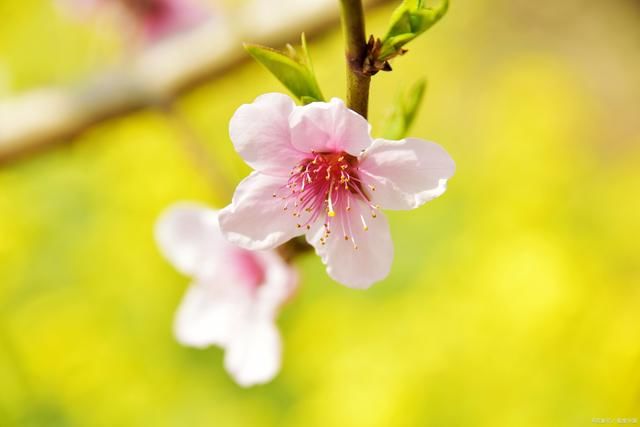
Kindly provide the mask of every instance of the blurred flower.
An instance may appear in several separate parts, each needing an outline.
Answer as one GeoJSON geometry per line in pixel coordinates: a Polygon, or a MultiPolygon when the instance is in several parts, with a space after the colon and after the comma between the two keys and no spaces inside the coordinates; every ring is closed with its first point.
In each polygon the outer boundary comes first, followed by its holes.
{"type": "Polygon", "coordinates": [[[207,12],[203,7],[192,0],[120,0],[130,12],[130,16],[137,20],[147,42],[153,42],[178,32],[194,26],[200,23],[203,19],[207,17],[207,12]]]}
{"type": "Polygon", "coordinates": [[[281,360],[281,343],[275,320],[281,306],[290,297],[296,288],[297,274],[273,251],[248,251],[232,245],[225,240],[219,229],[217,212],[195,204],[182,203],[172,207],[162,214],[156,226],[155,235],[161,251],[177,270],[193,278],[193,283],[187,292],[177,312],[175,323],[175,331],[178,341],[186,345],[201,348],[211,345],[218,345],[225,349],[225,367],[237,383],[245,387],[270,381],[279,372],[281,360]]]}
{"type": "Polygon", "coordinates": [[[393,247],[387,222],[380,209],[413,209],[444,193],[447,179],[453,175],[455,168],[453,160],[439,145],[414,138],[395,141],[381,139],[371,140],[369,123],[337,98],[328,103],[318,101],[298,108],[288,96],[273,93],[260,96],[254,103],[241,106],[230,121],[230,135],[237,151],[255,171],[238,185],[231,204],[220,212],[221,229],[230,241],[248,249],[262,249],[273,248],[303,233],[326,265],[328,274],[335,280],[350,287],[365,288],[388,275],[393,257],[393,247]]]}
{"type": "Polygon", "coordinates": [[[85,19],[94,14],[100,14],[108,8],[115,8],[128,28],[132,28],[134,32],[140,34],[145,44],[152,44],[166,37],[195,26],[202,22],[210,16],[210,11],[195,0],[59,0],[65,8],[71,10],[78,17],[85,19]]]}

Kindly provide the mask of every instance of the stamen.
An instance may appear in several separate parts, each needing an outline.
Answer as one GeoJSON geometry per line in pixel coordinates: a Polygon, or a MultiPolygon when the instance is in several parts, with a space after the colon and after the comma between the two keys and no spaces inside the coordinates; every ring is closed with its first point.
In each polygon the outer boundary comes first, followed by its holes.
{"type": "Polygon", "coordinates": [[[333,208],[333,205],[331,196],[332,186],[330,186],[327,200],[328,204],[328,216],[331,217],[335,217],[336,214],[333,208]]]}
{"type": "Polygon", "coordinates": [[[363,226],[364,231],[368,231],[368,227],[363,216],[364,215],[360,215],[360,216],[363,226]]]}
{"type": "MultiPolygon", "coordinates": [[[[357,209],[352,202],[359,204],[363,202],[369,207],[374,218],[376,207],[364,191],[375,191],[371,186],[360,181],[360,172],[357,165],[357,158],[344,152],[336,153],[319,153],[312,150],[312,154],[297,165],[290,172],[290,176],[282,188],[272,194],[274,198],[282,200],[284,212],[288,210],[289,206],[293,205],[292,212],[293,217],[298,219],[296,228],[310,230],[313,224],[324,219],[324,228],[321,243],[326,243],[331,233],[330,228],[337,226],[339,235],[344,235],[346,240],[351,240],[356,250],[357,244],[353,236],[357,236],[357,229],[361,225],[352,224],[351,214],[345,214],[357,209]]],[[[369,229],[363,215],[359,215],[364,229],[369,229]]]]}

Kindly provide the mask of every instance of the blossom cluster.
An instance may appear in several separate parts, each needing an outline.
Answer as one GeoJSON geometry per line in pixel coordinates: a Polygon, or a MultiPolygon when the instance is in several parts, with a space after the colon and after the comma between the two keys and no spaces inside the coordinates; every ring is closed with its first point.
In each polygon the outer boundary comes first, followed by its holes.
{"type": "Polygon", "coordinates": [[[194,279],[177,313],[175,329],[179,342],[198,347],[217,345],[226,349],[225,366],[239,384],[245,386],[267,382],[277,374],[280,366],[281,342],[275,323],[279,309],[295,293],[298,274],[278,255],[277,248],[293,238],[303,235],[324,263],[329,277],[351,288],[366,288],[389,275],[393,258],[393,243],[383,209],[396,210],[414,209],[445,192],[447,180],[454,174],[455,164],[445,150],[437,144],[413,138],[394,141],[371,137],[371,128],[366,119],[348,108],[338,99],[298,106],[287,95],[272,93],[260,96],[251,104],[242,105],[230,120],[230,137],[238,153],[254,171],[238,185],[230,205],[218,212],[193,204],[181,204],[171,208],[160,219],[156,228],[156,237],[163,254],[181,272],[194,279]]]}
{"type": "MultiPolygon", "coordinates": [[[[266,94],[239,108],[230,121],[230,138],[237,152],[254,171],[237,186],[230,205],[218,212],[194,203],[181,203],[170,208],[158,220],[155,233],[160,250],[176,269],[193,279],[175,318],[175,333],[180,343],[196,347],[219,346],[225,349],[225,367],[239,385],[249,386],[270,381],[280,369],[281,340],[276,324],[277,314],[296,291],[298,275],[293,267],[281,257],[278,248],[295,238],[303,236],[325,265],[328,276],[337,282],[352,288],[365,289],[390,274],[394,252],[389,226],[383,210],[412,210],[445,193],[448,178],[454,174],[455,164],[447,152],[435,143],[413,138],[394,140],[372,137],[368,121],[337,98],[325,103],[314,75],[303,35],[300,55],[293,49],[287,54],[259,46],[249,46],[248,52],[269,69],[306,105],[299,106],[288,96],[277,93],[266,94]]],[[[197,0],[56,0],[79,17],[113,11],[121,18],[119,30],[137,35],[146,46],[194,27],[211,17],[211,12],[197,0]]],[[[379,48],[368,53],[388,71],[387,60],[403,51],[402,46],[426,30],[445,13],[448,2],[444,0],[436,10],[419,3],[404,1],[393,15],[391,28],[383,40],[372,40],[379,48]]]]}

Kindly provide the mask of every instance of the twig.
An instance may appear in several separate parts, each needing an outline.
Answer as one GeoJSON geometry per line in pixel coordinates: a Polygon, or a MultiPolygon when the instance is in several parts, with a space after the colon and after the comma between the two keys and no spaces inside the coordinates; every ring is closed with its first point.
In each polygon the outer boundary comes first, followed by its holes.
{"type": "Polygon", "coordinates": [[[343,31],[346,49],[347,73],[347,106],[367,119],[370,82],[371,77],[363,72],[363,66],[367,53],[367,48],[363,7],[362,0],[340,0],[343,31]]]}
{"type": "Polygon", "coordinates": [[[184,115],[172,101],[166,101],[157,106],[158,110],[163,113],[175,130],[185,152],[189,159],[198,170],[202,173],[213,188],[222,192],[222,200],[227,201],[233,193],[234,187],[229,179],[221,170],[221,166],[214,156],[207,150],[205,142],[192,126],[184,115]]]}

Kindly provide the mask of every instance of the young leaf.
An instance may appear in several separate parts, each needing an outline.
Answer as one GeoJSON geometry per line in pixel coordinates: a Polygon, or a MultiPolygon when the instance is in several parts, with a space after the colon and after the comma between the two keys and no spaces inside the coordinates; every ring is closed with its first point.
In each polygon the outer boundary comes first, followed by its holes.
{"type": "Polygon", "coordinates": [[[432,7],[427,7],[424,0],[404,0],[402,4],[393,12],[391,19],[390,27],[383,39],[381,48],[377,59],[381,61],[385,61],[404,53],[403,46],[423,33],[430,28],[444,16],[448,9],[449,4],[449,0],[438,0],[438,4],[432,7]]]}
{"type": "Polygon", "coordinates": [[[426,79],[420,79],[406,92],[399,95],[390,116],[387,120],[387,124],[383,135],[384,139],[399,140],[405,137],[414,121],[418,110],[424,96],[426,88],[426,79]]]}
{"type": "Polygon", "coordinates": [[[287,45],[287,53],[270,48],[253,44],[245,44],[244,46],[247,52],[257,61],[270,71],[299,101],[305,104],[316,101],[325,101],[315,77],[307,47],[305,38],[303,33],[302,38],[302,50],[301,54],[295,50],[292,46],[287,45]]]}

